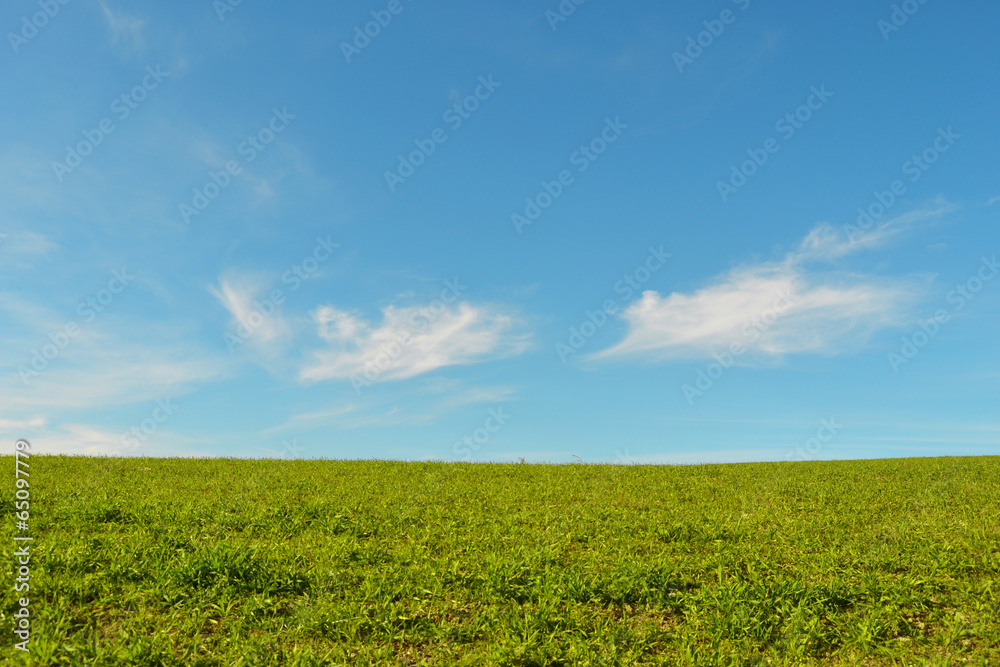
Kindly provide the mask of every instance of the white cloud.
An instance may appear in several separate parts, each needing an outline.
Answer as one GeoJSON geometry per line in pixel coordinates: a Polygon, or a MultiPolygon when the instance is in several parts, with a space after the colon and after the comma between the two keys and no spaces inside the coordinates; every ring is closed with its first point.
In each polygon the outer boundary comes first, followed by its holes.
{"type": "MultiPolygon", "coordinates": [[[[105,408],[179,395],[189,392],[195,384],[218,379],[224,376],[227,367],[222,361],[204,356],[182,344],[130,343],[118,338],[88,335],[82,331],[60,356],[49,362],[47,367],[36,375],[28,374],[26,384],[16,370],[0,379],[0,402],[9,410],[105,408]]],[[[32,354],[28,351],[17,368],[31,369],[32,354]]]]}
{"type": "Polygon", "coordinates": [[[798,250],[788,257],[800,262],[809,260],[822,261],[835,260],[854,252],[873,249],[883,246],[887,241],[916,227],[922,223],[928,223],[956,210],[958,206],[939,198],[929,206],[913,210],[880,223],[872,223],[871,229],[863,229],[856,224],[846,225],[839,229],[827,223],[821,223],[815,227],[800,244],[798,250]]]}
{"type": "Polygon", "coordinates": [[[378,393],[365,393],[339,405],[314,409],[292,416],[284,422],[261,432],[267,436],[291,432],[306,438],[309,432],[331,429],[348,430],[366,427],[425,426],[438,422],[443,416],[474,405],[495,405],[515,400],[516,388],[504,386],[475,387],[460,379],[430,376],[424,379],[415,386],[398,387],[378,393]]]}
{"type": "Polygon", "coordinates": [[[261,277],[253,274],[231,272],[220,278],[219,287],[210,286],[209,290],[233,317],[234,330],[231,334],[258,349],[276,350],[276,345],[286,341],[292,336],[292,330],[283,317],[282,306],[271,301],[269,283],[261,277]]]}
{"type": "Polygon", "coordinates": [[[186,341],[191,335],[190,328],[144,322],[137,324],[108,313],[99,314],[94,321],[67,319],[65,315],[26,299],[0,293],[0,315],[10,322],[0,333],[0,402],[10,419],[24,419],[40,410],[51,417],[55,410],[106,408],[187,393],[196,384],[224,377],[233,361],[213,355],[186,341]],[[76,325],[75,335],[66,334],[68,322],[76,325]]]}
{"type": "Polygon", "coordinates": [[[112,34],[112,44],[117,45],[121,44],[132,53],[136,53],[142,51],[144,44],[143,30],[147,23],[145,19],[140,19],[111,9],[104,0],[100,1],[100,6],[112,34]]]}
{"type": "Polygon", "coordinates": [[[123,447],[118,443],[119,435],[99,426],[84,424],[66,424],[57,429],[50,429],[34,434],[21,433],[18,437],[26,437],[32,444],[31,453],[46,454],[87,455],[118,455],[123,447]]]}
{"type": "Polygon", "coordinates": [[[35,232],[25,231],[9,231],[0,235],[0,255],[19,256],[29,255],[46,254],[59,247],[43,235],[35,232]]]}
{"type": "Polygon", "coordinates": [[[449,410],[469,405],[482,404],[492,404],[511,401],[515,398],[517,391],[515,387],[507,386],[496,386],[474,387],[468,386],[460,380],[452,378],[436,377],[429,380],[421,389],[421,393],[428,395],[438,395],[447,396],[440,403],[441,408],[449,410]]]}
{"type": "Polygon", "coordinates": [[[665,296],[649,290],[620,314],[629,326],[623,341],[590,357],[594,359],[637,356],[659,360],[702,358],[727,351],[735,343],[747,350],[741,360],[748,363],[772,361],[788,354],[837,354],[863,345],[876,330],[904,324],[908,310],[919,297],[920,287],[912,281],[813,269],[816,261],[834,261],[850,253],[881,245],[885,240],[918,223],[954,210],[950,205],[911,212],[882,224],[852,241],[845,232],[825,223],[814,228],[796,249],[780,261],[743,265],[718,277],[712,284],[688,294],[675,293],[665,296]]]}
{"type": "Polygon", "coordinates": [[[314,428],[329,426],[340,422],[343,417],[356,411],[356,406],[349,405],[337,408],[299,414],[293,416],[283,423],[262,431],[263,435],[267,436],[291,430],[306,430],[314,428]]]}
{"type": "Polygon", "coordinates": [[[0,419],[0,431],[15,431],[25,429],[40,429],[45,427],[46,421],[43,417],[32,417],[34,418],[20,420],[0,419]]]}
{"type": "Polygon", "coordinates": [[[5,221],[0,224],[0,271],[6,270],[21,270],[32,267],[39,261],[45,261],[50,253],[59,249],[58,245],[42,234],[22,229],[15,229],[5,221]]]}
{"type": "Polygon", "coordinates": [[[374,326],[357,315],[328,305],[320,307],[311,313],[320,337],[327,341],[329,348],[314,353],[311,361],[300,372],[301,379],[309,381],[341,379],[375,373],[380,380],[401,380],[449,366],[473,364],[489,359],[519,354],[527,348],[528,335],[519,331],[515,318],[490,305],[477,305],[465,302],[449,306],[437,301],[436,308],[387,306],[382,310],[383,318],[380,326],[374,326]]]}
{"type": "MultiPolygon", "coordinates": [[[[317,174],[307,154],[295,144],[279,134],[273,143],[267,145],[266,152],[270,159],[257,161],[252,164],[242,163],[242,169],[234,178],[246,183],[250,194],[245,203],[248,208],[256,208],[267,204],[282,194],[282,186],[292,175],[297,186],[308,189],[329,189],[330,184],[317,174]]],[[[162,129],[182,150],[201,161],[213,171],[225,171],[227,164],[237,158],[237,146],[221,142],[206,130],[198,126],[180,127],[169,126],[162,129]]],[[[263,117],[261,127],[266,127],[267,119],[263,117]]]]}
{"type": "Polygon", "coordinates": [[[198,443],[167,431],[157,431],[148,441],[137,446],[128,446],[121,443],[123,430],[119,431],[104,426],[86,423],[64,423],[46,428],[34,427],[30,432],[22,428],[8,428],[0,421],[0,435],[10,442],[25,437],[31,444],[31,453],[53,455],[146,457],[151,456],[183,456],[198,452],[193,448],[198,443]]]}
{"type": "MultiPolygon", "coordinates": [[[[58,184],[52,177],[53,173],[51,165],[52,158],[37,147],[23,142],[16,142],[6,145],[0,153],[0,201],[5,212],[17,211],[26,216],[30,214],[51,213],[58,210],[58,203],[61,199],[58,184]]],[[[10,221],[5,219],[3,224],[5,233],[10,234],[10,221]]]]}

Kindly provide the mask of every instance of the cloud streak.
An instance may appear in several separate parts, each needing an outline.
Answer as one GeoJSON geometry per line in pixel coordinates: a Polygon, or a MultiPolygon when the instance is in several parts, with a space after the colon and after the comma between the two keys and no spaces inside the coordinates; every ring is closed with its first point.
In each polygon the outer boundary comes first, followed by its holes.
{"type": "Polygon", "coordinates": [[[770,362],[792,354],[838,354],[859,348],[878,330],[904,324],[908,313],[921,294],[921,286],[912,280],[879,277],[841,271],[815,269],[818,262],[833,262],[857,251],[875,248],[909,228],[954,209],[949,205],[906,213],[855,239],[825,222],[811,230],[796,249],[779,261],[742,265],[716,278],[711,284],[688,294],[675,293],[665,296],[649,290],[619,315],[629,326],[623,341],[591,356],[591,360],[637,357],[659,361],[707,358],[739,342],[748,352],[744,362],[770,362]]]}
{"type": "Polygon", "coordinates": [[[25,263],[25,256],[34,255],[45,255],[57,249],[58,245],[48,239],[44,235],[29,231],[12,231],[8,232],[0,232],[0,256],[5,261],[0,261],[0,268],[20,262],[25,263]]]}
{"type": "Polygon", "coordinates": [[[232,349],[246,341],[260,349],[269,348],[286,341],[292,337],[292,330],[283,317],[280,304],[274,303],[266,293],[268,282],[253,274],[232,272],[220,277],[219,286],[210,286],[209,290],[232,316],[236,333],[230,347],[232,349]]]}
{"type": "Polygon", "coordinates": [[[132,53],[137,53],[143,50],[144,44],[143,30],[147,24],[146,20],[137,18],[111,9],[104,0],[101,0],[100,5],[102,12],[111,32],[113,45],[122,45],[132,53]]]}

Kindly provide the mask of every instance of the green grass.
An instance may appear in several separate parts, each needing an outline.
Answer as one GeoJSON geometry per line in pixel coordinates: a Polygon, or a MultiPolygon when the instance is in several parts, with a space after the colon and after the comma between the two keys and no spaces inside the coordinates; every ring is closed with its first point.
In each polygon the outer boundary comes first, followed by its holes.
{"type": "MultiPolygon", "coordinates": [[[[913,665],[1000,664],[1000,457],[664,467],[495,465],[370,462],[31,458],[33,650],[27,660],[12,648],[14,560],[7,549],[0,633],[8,644],[0,654],[3,664],[238,666],[265,665],[913,665]]],[[[13,458],[4,457],[3,506],[9,536],[13,528],[13,458]]]]}

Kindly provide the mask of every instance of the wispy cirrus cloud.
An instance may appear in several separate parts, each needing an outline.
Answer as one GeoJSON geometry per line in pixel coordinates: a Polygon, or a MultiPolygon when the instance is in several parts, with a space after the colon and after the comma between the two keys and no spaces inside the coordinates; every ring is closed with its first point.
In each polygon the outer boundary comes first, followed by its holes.
{"type": "Polygon", "coordinates": [[[59,246],[43,235],[35,232],[27,231],[10,231],[4,230],[0,235],[0,252],[12,255],[24,255],[45,254],[55,249],[59,246]]]}
{"type": "Polygon", "coordinates": [[[41,417],[32,417],[34,418],[17,420],[9,419],[0,419],[0,432],[15,431],[25,429],[41,429],[45,427],[46,423],[46,419],[41,417]]]}
{"type": "Polygon", "coordinates": [[[44,235],[35,232],[24,230],[17,230],[0,226],[0,271],[7,269],[22,269],[32,265],[35,260],[41,257],[43,258],[59,248],[59,246],[44,235]]]}
{"type": "Polygon", "coordinates": [[[944,216],[958,210],[958,206],[940,198],[927,205],[910,211],[880,223],[872,222],[868,228],[861,228],[858,223],[845,225],[839,228],[827,223],[820,223],[804,238],[796,252],[789,256],[799,262],[810,261],[833,261],[853,253],[883,247],[890,241],[908,232],[915,231],[921,227],[935,224],[944,216]]]}
{"type": "Polygon", "coordinates": [[[100,0],[100,7],[111,32],[112,44],[124,48],[129,55],[140,53],[145,45],[143,31],[147,24],[147,21],[111,8],[105,0],[100,0]]]}
{"type": "Polygon", "coordinates": [[[141,344],[102,335],[91,335],[83,331],[58,358],[49,363],[49,367],[36,374],[28,375],[18,369],[34,368],[30,365],[31,353],[26,354],[22,364],[8,369],[8,374],[0,379],[0,399],[8,410],[23,414],[39,410],[49,413],[55,410],[106,408],[184,394],[192,390],[195,385],[223,378],[229,368],[223,359],[208,356],[191,346],[164,342],[141,344]]]}
{"type": "Polygon", "coordinates": [[[530,334],[524,332],[518,319],[495,306],[462,302],[447,306],[438,302],[437,307],[408,306],[403,308],[392,305],[382,308],[382,322],[376,326],[356,314],[328,305],[319,307],[311,313],[320,338],[328,344],[328,348],[314,352],[300,372],[301,380],[313,382],[332,379],[345,379],[364,373],[377,366],[380,380],[402,380],[446,367],[478,363],[486,360],[517,355],[527,349],[530,334]]]}
{"type": "Polygon", "coordinates": [[[87,318],[78,312],[49,308],[33,300],[6,293],[0,293],[0,362],[0,405],[4,405],[5,418],[23,421],[52,416],[63,411],[105,409],[190,392],[196,385],[225,377],[232,362],[188,340],[193,327],[164,323],[132,322],[108,310],[87,318]]]}
{"type": "Polygon", "coordinates": [[[396,386],[380,393],[355,396],[332,405],[318,402],[313,406],[291,416],[284,422],[261,432],[270,438],[289,432],[321,433],[329,429],[345,431],[363,428],[425,427],[435,424],[450,414],[478,405],[495,405],[516,400],[516,388],[508,386],[477,386],[461,379],[429,376],[415,381],[415,385],[396,386]]]}
{"type": "Polygon", "coordinates": [[[655,291],[647,291],[619,315],[629,325],[625,338],[614,346],[590,356],[594,359],[640,357],[659,361],[706,358],[739,342],[748,352],[744,362],[774,360],[790,354],[836,354],[859,348],[878,330],[906,324],[908,312],[923,292],[923,284],[910,279],[881,277],[816,266],[821,263],[832,263],[852,253],[878,247],[904,231],[955,209],[951,205],[939,203],[932,207],[909,212],[870,230],[860,237],[849,238],[849,232],[824,223],[813,228],[794,251],[788,253],[782,260],[741,265],[716,278],[712,283],[691,293],[673,293],[665,297],[655,291]],[[770,311],[776,316],[764,326],[759,326],[762,316],[770,311]]]}
{"type": "Polygon", "coordinates": [[[158,431],[156,436],[138,446],[129,446],[122,443],[122,431],[104,425],[76,422],[70,422],[27,427],[6,427],[0,420],[0,435],[11,441],[22,437],[32,443],[31,453],[82,456],[160,457],[165,456],[191,456],[200,454],[199,446],[204,442],[195,439],[184,437],[168,431],[158,431]]]}
{"type": "Polygon", "coordinates": [[[259,349],[275,350],[278,345],[291,339],[293,332],[283,316],[281,305],[272,302],[268,294],[270,283],[262,277],[255,274],[235,271],[224,274],[220,279],[218,286],[210,286],[209,291],[232,316],[232,324],[237,338],[259,349]]]}

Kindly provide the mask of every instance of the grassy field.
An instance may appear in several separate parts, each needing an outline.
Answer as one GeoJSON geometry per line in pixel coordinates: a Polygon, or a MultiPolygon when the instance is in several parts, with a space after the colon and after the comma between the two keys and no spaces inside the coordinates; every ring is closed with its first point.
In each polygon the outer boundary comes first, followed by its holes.
{"type": "MultiPolygon", "coordinates": [[[[31,457],[31,654],[13,650],[14,558],[6,549],[0,663],[42,665],[510,665],[1000,665],[1000,457],[696,466],[484,465],[425,463],[72,458],[31,457]]],[[[9,540],[14,528],[14,458],[4,457],[3,505],[9,540]]]]}

